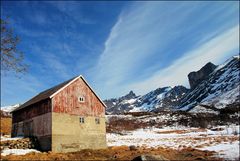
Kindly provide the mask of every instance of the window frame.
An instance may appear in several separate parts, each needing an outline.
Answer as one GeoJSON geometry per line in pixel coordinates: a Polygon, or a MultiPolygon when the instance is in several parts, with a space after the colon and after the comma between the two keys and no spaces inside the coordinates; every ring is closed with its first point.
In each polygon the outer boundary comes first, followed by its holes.
{"type": "Polygon", "coordinates": [[[85,121],[84,117],[79,117],[79,122],[80,124],[84,124],[85,122],[85,121]]]}
{"type": "Polygon", "coordinates": [[[98,118],[95,118],[95,124],[100,124],[100,118],[96,117],[98,118]]]}
{"type": "Polygon", "coordinates": [[[83,103],[85,102],[85,97],[83,96],[79,96],[78,98],[78,102],[83,103]]]}

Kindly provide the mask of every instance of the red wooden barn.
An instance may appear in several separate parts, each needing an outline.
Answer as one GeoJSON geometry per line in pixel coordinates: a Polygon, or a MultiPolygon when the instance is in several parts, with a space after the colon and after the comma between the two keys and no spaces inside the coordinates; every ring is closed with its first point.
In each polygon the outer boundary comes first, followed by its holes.
{"type": "Polygon", "coordinates": [[[21,136],[27,137],[32,136],[36,137],[38,139],[41,149],[45,151],[64,152],[78,151],[79,150],[88,148],[95,149],[106,148],[106,138],[105,115],[105,105],[103,102],[93,90],[84,78],[80,75],[53,87],[40,93],[16,109],[12,113],[12,137],[21,136]]]}

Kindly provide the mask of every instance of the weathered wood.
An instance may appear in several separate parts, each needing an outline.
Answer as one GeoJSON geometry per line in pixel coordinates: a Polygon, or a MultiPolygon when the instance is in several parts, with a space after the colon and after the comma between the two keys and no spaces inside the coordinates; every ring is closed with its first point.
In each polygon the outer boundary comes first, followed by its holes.
{"type": "Polygon", "coordinates": [[[53,108],[53,112],[60,113],[66,113],[74,115],[83,116],[93,116],[104,117],[105,113],[105,108],[103,104],[99,101],[97,97],[91,90],[85,82],[81,79],[76,79],[73,83],[57,94],[52,98],[53,108]],[[81,102],[79,101],[79,97],[83,97],[85,101],[81,102]]]}

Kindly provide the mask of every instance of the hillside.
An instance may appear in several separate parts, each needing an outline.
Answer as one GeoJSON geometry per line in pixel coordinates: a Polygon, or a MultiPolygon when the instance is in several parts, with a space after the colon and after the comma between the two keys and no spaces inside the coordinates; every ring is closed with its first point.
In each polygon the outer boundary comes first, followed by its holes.
{"type": "Polygon", "coordinates": [[[191,89],[187,89],[186,87],[182,86],[168,87],[170,86],[158,88],[146,94],[141,96],[137,96],[132,90],[126,95],[119,98],[108,99],[104,101],[107,106],[107,113],[113,114],[131,112],[151,111],[172,110],[181,110],[195,112],[219,113],[221,108],[225,108],[229,105],[234,105],[235,108],[239,107],[240,102],[240,98],[239,90],[240,92],[239,71],[240,67],[239,60],[239,56],[234,56],[222,64],[217,66],[209,62],[198,71],[191,72],[188,76],[189,82],[191,89]]]}
{"type": "Polygon", "coordinates": [[[174,108],[188,91],[188,89],[183,86],[177,86],[173,87],[165,87],[159,88],[141,96],[136,96],[136,94],[131,91],[126,95],[116,99],[112,99],[106,100],[104,101],[108,107],[107,110],[108,113],[120,113],[129,112],[150,111],[157,111],[162,110],[167,108],[170,109],[174,108]]]}
{"type": "Polygon", "coordinates": [[[218,109],[224,108],[228,105],[233,103],[238,104],[240,103],[239,96],[240,96],[239,91],[240,90],[239,73],[240,66],[239,61],[239,57],[235,56],[226,61],[224,64],[220,65],[204,80],[188,93],[185,96],[180,102],[178,109],[190,111],[188,110],[191,110],[198,105],[205,105],[214,107],[218,109]]]}

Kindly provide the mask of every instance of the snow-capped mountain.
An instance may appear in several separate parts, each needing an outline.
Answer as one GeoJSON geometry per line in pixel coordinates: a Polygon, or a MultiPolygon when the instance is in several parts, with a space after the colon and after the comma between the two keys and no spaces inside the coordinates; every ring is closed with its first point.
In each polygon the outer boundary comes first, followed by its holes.
{"type": "Polygon", "coordinates": [[[14,104],[16,105],[6,106],[1,107],[1,110],[5,112],[8,112],[9,113],[21,105],[19,104],[14,104]]]}
{"type": "Polygon", "coordinates": [[[137,96],[131,91],[126,95],[117,99],[112,99],[106,100],[104,101],[108,108],[107,107],[107,112],[112,113],[136,112],[139,111],[154,111],[169,108],[169,109],[173,108],[178,104],[181,99],[188,91],[188,89],[182,86],[177,86],[173,87],[167,87],[159,88],[141,96],[137,96]]]}
{"type": "Polygon", "coordinates": [[[240,103],[240,93],[239,95],[240,87],[240,75],[239,71],[240,67],[239,56],[235,56],[227,60],[224,64],[217,66],[217,68],[211,73],[210,73],[208,77],[200,83],[192,90],[184,96],[184,97],[181,101],[178,108],[182,110],[192,111],[197,110],[201,107],[202,108],[208,106],[217,109],[225,108],[228,105],[235,103],[240,103]]]}
{"type": "Polygon", "coordinates": [[[150,111],[157,111],[163,109],[168,109],[181,110],[199,113],[199,112],[214,113],[219,113],[221,108],[224,108],[230,106],[239,106],[240,102],[240,93],[239,95],[240,87],[240,67],[239,56],[234,56],[221,65],[216,66],[210,62],[208,63],[198,71],[192,72],[188,75],[189,83],[192,84],[192,88],[190,90],[182,86],[168,87],[159,88],[141,96],[137,96],[131,91],[125,96],[119,98],[111,99],[104,101],[108,107],[107,110],[108,113],[122,113],[127,112],[150,111]]]}
{"type": "Polygon", "coordinates": [[[20,106],[20,104],[16,104],[14,105],[8,106],[4,106],[0,108],[0,116],[3,117],[11,117],[11,116],[10,112],[14,110],[16,108],[20,106]]]}
{"type": "Polygon", "coordinates": [[[129,111],[129,108],[132,103],[135,102],[138,96],[136,96],[136,94],[132,91],[131,90],[128,94],[119,98],[114,98],[107,100],[104,101],[104,102],[107,106],[107,112],[114,113],[119,113],[127,111],[129,111]]]}

